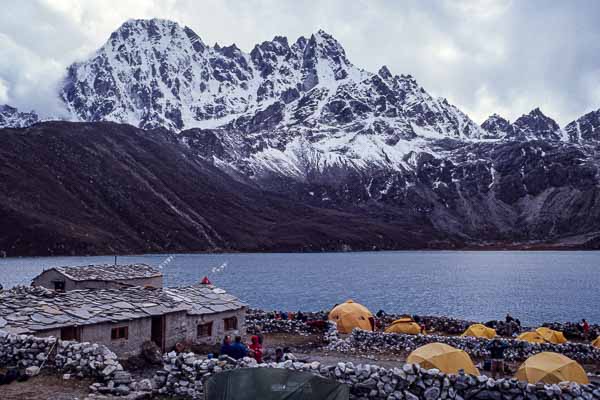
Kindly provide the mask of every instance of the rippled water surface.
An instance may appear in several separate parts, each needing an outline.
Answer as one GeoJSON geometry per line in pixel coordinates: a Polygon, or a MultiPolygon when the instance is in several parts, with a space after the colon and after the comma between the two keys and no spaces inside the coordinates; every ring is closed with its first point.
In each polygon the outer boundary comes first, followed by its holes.
{"type": "MultiPolygon", "coordinates": [[[[409,252],[322,253],[310,254],[179,254],[163,267],[166,285],[172,286],[192,284],[207,274],[215,284],[226,289],[251,305],[267,309],[304,310],[324,309],[350,298],[363,303],[374,311],[379,309],[416,314],[446,315],[482,321],[499,318],[509,312],[527,324],[534,324],[546,321],[572,321],[584,318],[600,324],[600,252],[510,252],[416,251],[409,252]],[[222,271],[213,272],[214,267],[223,266],[222,271]]],[[[114,262],[114,257],[93,257],[9,258],[0,259],[0,282],[5,288],[20,284],[29,284],[31,279],[45,268],[64,265],[82,265],[114,262]]],[[[165,261],[169,255],[119,256],[119,263],[141,262],[157,266],[165,261]]]]}

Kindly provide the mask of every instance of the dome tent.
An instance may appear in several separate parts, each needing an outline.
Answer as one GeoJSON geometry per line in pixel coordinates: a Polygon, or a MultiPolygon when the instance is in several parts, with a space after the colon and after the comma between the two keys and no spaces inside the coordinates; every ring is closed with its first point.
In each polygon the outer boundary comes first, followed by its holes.
{"type": "Polygon", "coordinates": [[[461,336],[482,337],[482,338],[493,339],[496,335],[495,329],[489,328],[482,324],[474,324],[469,326],[461,336]]]}
{"type": "Polygon", "coordinates": [[[518,380],[526,381],[532,384],[540,382],[548,384],[553,384],[565,381],[570,381],[582,384],[588,384],[589,380],[582,366],[575,361],[561,354],[550,352],[542,352],[528,358],[519,368],[515,376],[518,380]]]}
{"type": "Polygon", "coordinates": [[[468,354],[462,350],[453,347],[442,343],[430,343],[414,350],[408,357],[406,363],[420,364],[421,367],[427,369],[436,368],[447,374],[457,374],[462,368],[467,374],[476,375],[480,374],[468,354]]]}
{"type": "Polygon", "coordinates": [[[534,331],[528,331],[530,332],[525,332],[521,334],[517,337],[517,340],[526,341],[530,343],[546,343],[546,341],[538,332],[534,331]]]}
{"type": "Polygon", "coordinates": [[[421,333],[421,328],[419,324],[415,322],[412,318],[408,317],[404,317],[406,318],[401,318],[393,321],[391,325],[384,330],[388,333],[412,334],[413,335],[421,333]]]}
{"type": "Polygon", "coordinates": [[[567,341],[562,332],[553,330],[549,328],[545,327],[536,328],[536,332],[541,336],[548,342],[555,344],[559,344],[566,343],[567,341]]]}
{"type": "Polygon", "coordinates": [[[346,334],[351,333],[354,328],[358,328],[364,330],[373,331],[374,323],[373,314],[364,306],[350,299],[345,302],[334,307],[330,312],[328,318],[331,321],[336,322],[338,331],[341,333],[346,334]]]}

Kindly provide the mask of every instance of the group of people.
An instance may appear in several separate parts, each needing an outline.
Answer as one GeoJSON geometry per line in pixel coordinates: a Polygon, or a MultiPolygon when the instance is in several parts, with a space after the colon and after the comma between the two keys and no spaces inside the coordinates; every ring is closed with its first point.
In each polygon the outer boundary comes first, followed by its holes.
{"type": "Polygon", "coordinates": [[[292,312],[280,311],[279,312],[269,313],[268,316],[269,317],[273,319],[280,320],[296,320],[300,321],[305,322],[308,320],[308,316],[299,311],[296,313],[292,312]]]}
{"type": "Polygon", "coordinates": [[[262,341],[259,336],[255,335],[251,336],[251,343],[247,346],[242,341],[242,336],[236,336],[233,344],[231,341],[231,336],[226,335],[223,340],[220,351],[220,355],[226,355],[237,360],[249,356],[254,358],[258,363],[262,362],[263,351],[262,346],[262,341]]]}
{"type": "MultiPolygon", "coordinates": [[[[227,335],[223,340],[220,351],[220,355],[226,355],[237,360],[247,357],[252,357],[259,363],[263,362],[263,354],[262,336],[256,335],[251,336],[251,343],[248,345],[244,344],[241,336],[235,336],[233,344],[231,341],[231,336],[227,335]]],[[[274,362],[280,362],[284,361],[284,354],[290,352],[288,348],[276,348],[274,355],[274,362]]],[[[267,356],[268,359],[272,357],[267,356]]]]}

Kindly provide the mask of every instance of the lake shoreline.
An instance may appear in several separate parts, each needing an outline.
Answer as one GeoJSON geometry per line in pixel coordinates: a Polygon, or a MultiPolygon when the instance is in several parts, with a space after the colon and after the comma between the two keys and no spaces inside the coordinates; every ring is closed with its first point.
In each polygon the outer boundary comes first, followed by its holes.
{"type": "Polygon", "coordinates": [[[503,243],[484,245],[471,245],[451,247],[431,247],[364,249],[331,249],[313,250],[309,249],[287,250],[237,249],[197,250],[199,251],[181,249],[173,252],[166,252],[160,251],[112,253],[99,252],[95,253],[60,253],[27,255],[29,254],[0,256],[0,260],[7,259],[39,258],[54,257],[115,257],[122,257],[157,256],[162,255],[166,256],[184,254],[196,255],[245,254],[326,254],[349,253],[374,253],[397,252],[508,252],[550,252],[554,251],[567,252],[576,252],[580,251],[589,252],[600,251],[600,247],[586,247],[582,245],[568,245],[543,243],[533,244],[515,243],[511,245],[503,243]]]}
{"type": "MultiPolygon", "coordinates": [[[[600,294],[597,290],[600,285],[600,253],[591,251],[438,251],[415,250],[405,251],[303,253],[251,253],[151,254],[116,257],[119,264],[146,264],[160,268],[164,275],[164,286],[186,286],[199,282],[205,275],[214,283],[256,308],[315,311],[325,309],[350,298],[376,311],[382,309],[391,312],[424,315],[446,315],[468,320],[484,321],[502,317],[509,312],[524,323],[536,324],[547,321],[578,320],[600,321],[600,294]]],[[[9,258],[0,259],[0,282],[5,288],[30,284],[32,278],[50,267],[114,264],[114,256],[9,258]]]]}

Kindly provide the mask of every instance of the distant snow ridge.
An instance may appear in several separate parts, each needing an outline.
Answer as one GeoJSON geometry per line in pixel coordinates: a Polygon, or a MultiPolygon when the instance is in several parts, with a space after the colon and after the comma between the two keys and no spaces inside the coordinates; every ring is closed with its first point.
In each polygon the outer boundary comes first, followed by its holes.
{"type": "Polygon", "coordinates": [[[504,138],[514,140],[548,140],[553,141],[568,140],[567,135],[552,118],[547,117],[538,107],[529,113],[520,117],[512,124],[507,120],[496,114],[491,115],[481,126],[492,138],[504,138]]]}
{"type": "Polygon", "coordinates": [[[593,111],[568,124],[565,128],[566,133],[568,136],[570,141],[578,143],[589,141],[596,142],[600,142],[600,108],[599,110],[593,111]]]}
{"type": "Polygon", "coordinates": [[[22,112],[13,107],[6,105],[0,105],[0,128],[8,127],[15,128],[20,128],[29,126],[40,121],[38,116],[34,111],[28,112],[22,112]]]}
{"type": "MultiPolygon", "coordinates": [[[[248,54],[234,46],[207,45],[192,29],[167,20],[153,19],[126,21],[91,58],[69,66],[60,94],[73,119],[87,121],[114,121],[146,128],[164,127],[179,133],[180,140],[198,154],[229,173],[250,177],[291,177],[301,181],[313,180],[325,173],[334,181],[349,171],[382,170],[395,172],[414,169],[415,154],[426,152],[438,158],[451,158],[452,147],[436,145],[441,140],[455,139],[464,142],[499,140],[514,141],[542,140],[583,142],[600,139],[600,111],[586,115],[562,129],[538,108],[512,122],[494,114],[480,126],[446,99],[433,97],[410,75],[395,75],[384,65],[376,74],[360,69],[349,61],[343,48],[332,36],[322,30],[289,44],[287,38],[279,36],[255,46],[248,54]]],[[[37,119],[12,109],[2,126],[26,126],[37,119]]]]}

